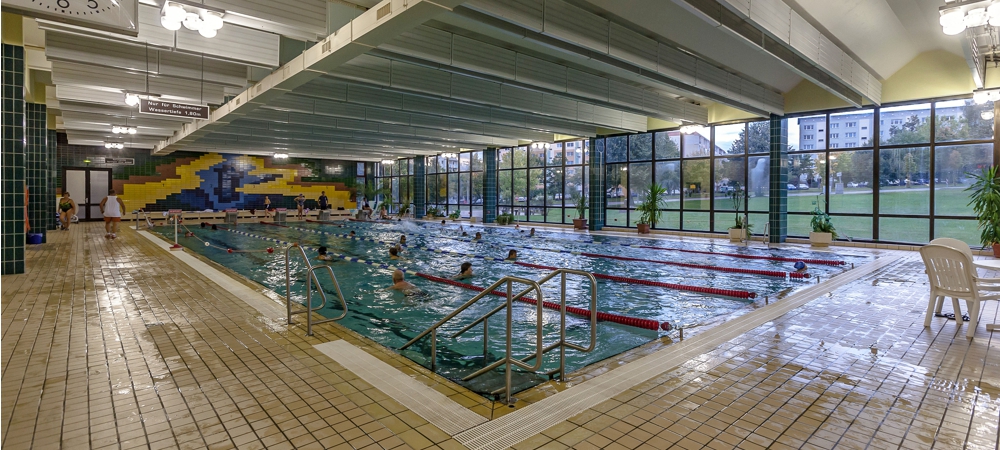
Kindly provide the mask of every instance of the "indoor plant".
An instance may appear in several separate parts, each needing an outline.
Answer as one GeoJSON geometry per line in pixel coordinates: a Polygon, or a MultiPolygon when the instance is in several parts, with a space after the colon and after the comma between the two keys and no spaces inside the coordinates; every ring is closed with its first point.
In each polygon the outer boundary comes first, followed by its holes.
{"type": "Polygon", "coordinates": [[[640,217],[637,226],[639,233],[644,234],[649,233],[650,226],[655,226],[661,217],[662,213],[661,207],[666,193],[666,189],[658,184],[653,183],[646,192],[643,201],[636,207],[636,211],[640,212],[640,217]]]}
{"type": "Polygon", "coordinates": [[[581,230],[587,229],[587,220],[585,216],[588,208],[588,199],[585,193],[574,195],[575,206],[578,216],[578,218],[573,219],[574,229],[581,230]]]}
{"type": "Polygon", "coordinates": [[[447,216],[453,221],[457,221],[458,220],[460,216],[460,213],[457,209],[447,216]]]}
{"type": "Polygon", "coordinates": [[[731,188],[728,194],[732,201],[735,214],[735,225],[727,230],[731,242],[741,242],[747,239],[747,237],[752,231],[751,226],[748,221],[744,221],[744,216],[740,213],[744,207],[746,199],[746,193],[741,184],[737,180],[730,183],[731,188]]]}
{"type": "Polygon", "coordinates": [[[827,247],[832,241],[838,237],[836,230],[832,223],[829,215],[825,212],[821,210],[818,204],[812,213],[812,218],[810,223],[812,230],[809,237],[811,245],[815,247],[827,247]]]}
{"type": "Polygon", "coordinates": [[[971,192],[968,205],[972,207],[976,214],[980,231],[980,241],[984,247],[992,246],[994,257],[1000,257],[1000,180],[998,180],[998,169],[996,165],[984,169],[979,173],[971,173],[967,174],[975,181],[965,190],[971,192]]]}

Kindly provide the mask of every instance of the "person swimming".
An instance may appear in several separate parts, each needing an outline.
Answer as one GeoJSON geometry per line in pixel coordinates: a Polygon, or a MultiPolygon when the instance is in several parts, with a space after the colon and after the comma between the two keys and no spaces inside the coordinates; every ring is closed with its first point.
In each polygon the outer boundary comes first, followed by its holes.
{"type": "Polygon", "coordinates": [[[802,261],[798,261],[794,264],[795,272],[798,273],[803,273],[807,271],[808,269],[807,265],[802,261]]]}
{"type": "Polygon", "coordinates": [[[467,237],[469,236],[468,233],[463,231],[461,235],[461,237],[467,237]]]}
{"type": "Polygon", "coordinates": [[[418,288],[404,279],[404,273],[398,269],[393,272],[392,277],[393,285],[388,289],[394,290],[398,290],[403,291],[409,295],[410,292],[419,292],[418,288]]]}
{"type": "Polygon", "coordinates": [[[356,235],[355,231],[351,230],[348,235],[350,237],[355,237],[356,235]]]}
{"type": "Polygon", "coordinates": [[[390,260],[396,260],[400,259],[399,253],[399,249],[394,246],[389,248],[389,255],[390,260]]]}
{"type": "Polygon", "coordinates": [[[399,244],[404,245],[406,245],[407,239],[405,235],[402,235],[399,240],[399,244]]]}
{"type": "Polygon", "coordinates": [[[317,249],[318,254],[317,259],[327,261],[334,260],[333,256],[328,254],[328,250],[326,246],[322,246],[317,249]]]}
{"type": "Polygon", "coordinates": [[[470,278],[474,276],[472,269],[472,262],[464,262],[460,267],[460,273],[457,275],[452,277],[453,280],[460,280],[470,278]]]}
{"type": "Polygon", "coordinates": [[[475,236],[474,237],[475,240],[479,240],[482,239],[482,235],[481,232],[476,232],[475,236]]]}
{"type": "Polygon", "coordinates": [[[508,253],[508,255],[505,261],[516,261],[518,256],[517,252],[518,251],[514,249],[510,249],[508,253]]]}
{"type": "Polygon", "coordinates": [[[535,228],[531,228],[528,236],[530,237],[534,237],[536,232],[535,228]]]}
{"type": "Polygon", "coordinates": [[[445,220],[441,220],[441,225],[446,225],[446,221],[445,220]]]}

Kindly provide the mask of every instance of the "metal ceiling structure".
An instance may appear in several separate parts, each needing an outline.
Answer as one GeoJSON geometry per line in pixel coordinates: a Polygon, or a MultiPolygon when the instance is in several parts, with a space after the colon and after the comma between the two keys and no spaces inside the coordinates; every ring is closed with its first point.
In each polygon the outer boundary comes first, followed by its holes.
{"type": "MultiPolygon", "coordinates": [[[[600,133],[646,131],[651,118],[670,123],[707,123],[709,104],[717,103],[762,116],[783,113],[783,97],[777,89],[582,0],[382,0],[336,0],[339,10],[326,0],[204,0],[205,6],[224,10],[226,26],[211,40],[188,30],[169,31],[158,24],[163,0],[140,0],[138,36],[131,37],[39,20],[39,27],[45,31],[45,56],[50,63],[55,91],[54,104],[71,144],[100,145],[107,140],[124,140],[128,146],[166,153],[177,150],[232,152],[263,155],[279,152],[295,155],[370,160],[551,140],[557,135],[588,137],[600,133]],[[160,100],[213,106],[209,120],[140,114],[123,103],[125,92],[160,100]],[[110,132],[112,125],[138,126],[140,133],[119,139],[110,132]],[[298,42],[300,55],[287,54],[287,43],[298,42]],[[329,35],[330,23],[346,23],[329,35]]],[[[858,88],[849,80],[819,77],[828,89],[858,88]]],[[[729,8],[740,2],[705,0],[729,8]]]]}

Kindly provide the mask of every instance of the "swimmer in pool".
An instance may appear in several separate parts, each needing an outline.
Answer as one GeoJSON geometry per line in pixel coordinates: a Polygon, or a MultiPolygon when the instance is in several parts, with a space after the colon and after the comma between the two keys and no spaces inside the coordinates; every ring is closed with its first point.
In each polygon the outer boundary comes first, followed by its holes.
{"type": "Polygon", "coordinates": [[[406,242],[407,240],[405,235],[402,235],[399,240],[399,244],[404,245],[406,245],[406,242]]]}
{"type": "Polygon", "coordinates": [[[394,246],[389,248],[389,255],[390,260],[399,260],[400,258],[399,253],[399,249],[394,246]]]}
{"type": "Polygon", "coordinates": [[[507,259],[506,257],[505,261],[516,261],[517,259],[517,250],[511,249],[508,254],[507,259]]]}
{"type": "Polygon", "coordinates": [[[446,221],[445,220],[441,220],[441,225],[446,225],[446,221]]]}
{"type": "Polygon", "coordinates": [[[469,236],[468,233],[463,231],[461,235],[461,237],[467,237],[469,236]]]}
{"type": "Polygon", "coordinates": [[[393,284],[389,289],[395,290],[406,291],[419,291],[417,287],[408,282],[404,281],[404,273],[398,269],[393,272],[392,276],[393,284]]]}
{"type": "Polygon", "coordinates": [[[474,276],[472,269],[472,262],[464,262],[460,267],[460,273],[451,278],[455,280],[460,280],[470,278],[474,276]]]}
{"type": "Polygon", "coordinates": [[[475,236],[474,237],[475,240],[481,240],[482,238],[481,232],[476,232],[475,236]]]}
{"type": "Polygon", "coordinates": [[[317,259],[325,261],[328,261],[333,260],[333,256],[328,254],[328,250],[326,246],[322,246],[317,249],[318,254],[317,259]]]}
{"type": "Polygon", "coordinates": [[[799,261],[794,264],[795,272],[798,273],[803,273],[807,271],[808,269],[807,265],[802,261],[799,261]]]}
{"type": "Polygon", "coordinates": [[[534,237],[535,235],[535,228],[531,228],[528,236],[530,237],[534,237]]]}
{"type": "Polygon", "coordinates": [[[349,232],[349,236],[351,237],[355,237],[356,235],[356,234],[353,230],[349,232]]]}

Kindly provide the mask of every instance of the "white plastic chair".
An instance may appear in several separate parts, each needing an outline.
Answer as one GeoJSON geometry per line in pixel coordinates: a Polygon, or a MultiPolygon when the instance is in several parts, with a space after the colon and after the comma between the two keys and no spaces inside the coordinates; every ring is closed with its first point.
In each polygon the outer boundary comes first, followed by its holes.
{"type": "Polygon", "coordinates": [[[1000,279],[979,278],[971,257],[971,251],[967,253],[953,247],[935,244],[928,244],[919,251],[925,264],[931,290],[925,319],[925,327],[929,327],[938,297],[951,297],[956,315],[956,323],[961,326],[961,320],[958,299],[966,300],[970,321],[967,335],[969,339],[973,338],[977,326],[981,301],[1000,300],[1000,294],[995,287],[986,283],[999,283],[1000,279]]]}
{"type": "MultiPolygon", "coordinates": [[[[972,259],[974,259],[970,246],[963,241],[954,238],[942,237],[931,241],[930,244],[947,246],[961,251],[972,259]]],[[[934,311],[935,315],[940,315],[944,303],[945,297],[937,297],[934,311]]],[[[957,299],[953,299],[954,314],[957,320],[961,319],[961,312],[957,305],[958,305],[957,299]]],[[[929,319],[925,324],[925,326],[929,326],[929,319]]]]}

